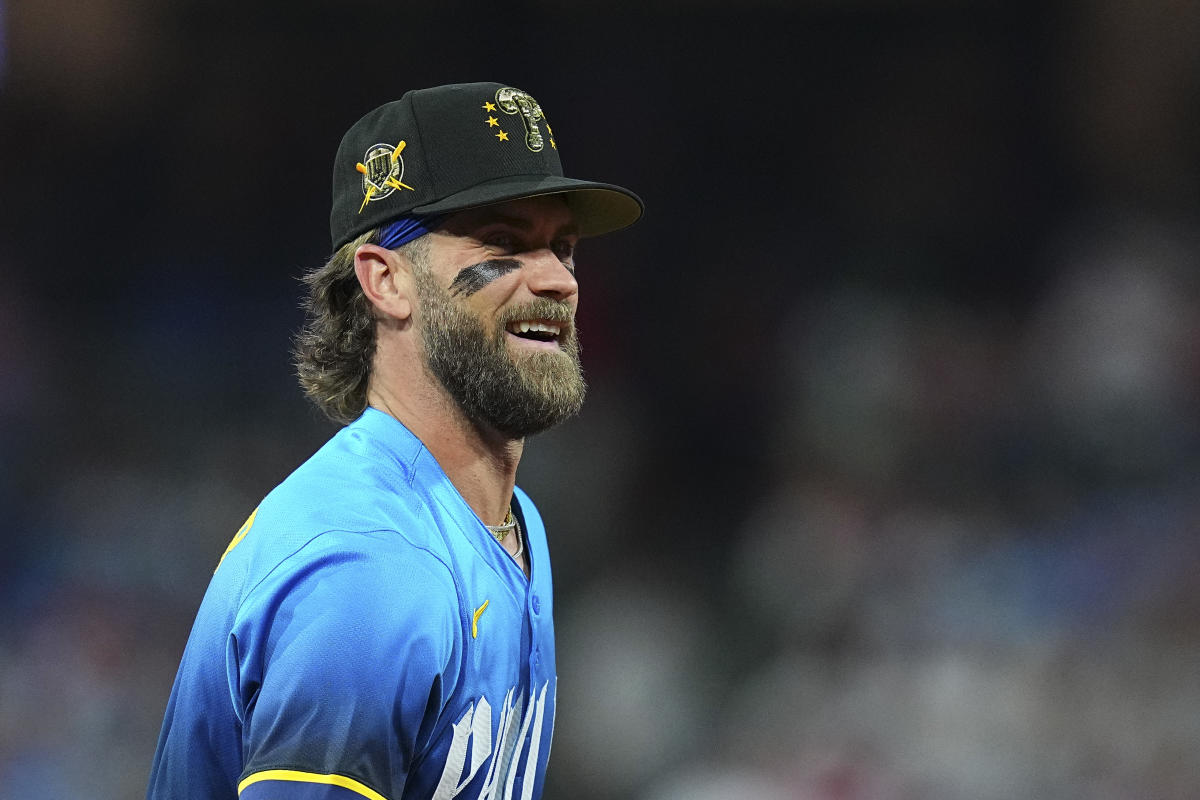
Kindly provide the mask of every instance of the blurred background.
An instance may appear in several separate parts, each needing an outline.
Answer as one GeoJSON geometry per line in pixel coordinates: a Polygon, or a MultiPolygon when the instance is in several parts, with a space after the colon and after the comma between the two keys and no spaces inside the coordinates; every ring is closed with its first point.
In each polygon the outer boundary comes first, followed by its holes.
{"type": "Polygon", "coordinates": [[[648,0],[637,12],[590,0],[493,4],[191,0],[0,0],[0,794],[1,799],[141,797],[174,670],[206,583],[225,545],[257,501],[335,431],[302,397],[289,368],[290,338],[300,324],[298,274],[327,257],[329,170],[341,132],[364,112],[412,87],[493,79],[528,89],[548,113],[568,173],[632,186],[649,207],[638,226],[581,248],[582,329],[591,398],[580,418],[531,442],[519,482],[538,500],[551,531],[558,599],[560,710],[547,794],[551,800],[853,800],[1195,798],[1200,776],[1200,94],[1200,2],[1183,0],[1018,3],[981,0],[648,0]]]}

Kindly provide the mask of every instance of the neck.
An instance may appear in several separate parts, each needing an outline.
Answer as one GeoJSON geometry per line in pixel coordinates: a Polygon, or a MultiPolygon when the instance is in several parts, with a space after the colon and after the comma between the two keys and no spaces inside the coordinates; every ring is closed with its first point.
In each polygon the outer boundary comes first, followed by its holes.
{"type": "Polygon", "coordinates": [[[492,429],[474,423],[467,419],[454,401],[438,386],[434,397],[405,399],[380,387],[372,386],[367,396],[370,405],[396,418],[421,440],[467,503],[486,525],[502,524],[510,505],[518,466],[523,450],[524,440],[509,438],[492,429]]]}

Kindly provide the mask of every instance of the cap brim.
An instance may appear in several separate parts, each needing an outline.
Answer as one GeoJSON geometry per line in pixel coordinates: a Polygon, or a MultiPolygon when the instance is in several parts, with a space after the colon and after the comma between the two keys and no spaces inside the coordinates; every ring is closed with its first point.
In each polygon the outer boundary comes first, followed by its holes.
{"type": "Polygon", "coordinates": [[[563,194],[580,229],[580,236],[587,237],[604,234],[629,226],[643,215],[644,205],[638,196],[625,188],[610,184],[547,175],[515,175],[487,181],[432,203],[412,208],[413,213],[426,214],[445,214],[516,199],[555,194],[563,194]]]}

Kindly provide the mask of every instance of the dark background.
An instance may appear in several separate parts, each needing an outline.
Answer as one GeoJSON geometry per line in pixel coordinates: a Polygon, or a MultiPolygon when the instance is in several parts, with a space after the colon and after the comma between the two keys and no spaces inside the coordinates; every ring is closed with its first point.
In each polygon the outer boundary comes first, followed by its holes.
{"type": "Polygon", "coordinates": [[[648,204],[642,223],[581,248],[582,326],[591,396],[580,419],[531,441],[519,480],[543,507],[555,560],[561,705],[547,797],[580,799],[1189,798],[1200,783],[1200,499],[1197,482],[1200,387],[1200,3],[1189,0],[1066,2],[650,2],[635,10],[611,3],[155,2],[151,0],[0,0],[0,602],[0,798],[139,797],[171,682],[196,607],[221,551],[257,501],[335,430],[304,402],[289,367],[290,338],[300,324],[298,273],[327,257],[329,170],[341,132],[362,113],[412,87],[490,79],[527,89],[547,111],[569,174],[630,185],[648,204]]]}

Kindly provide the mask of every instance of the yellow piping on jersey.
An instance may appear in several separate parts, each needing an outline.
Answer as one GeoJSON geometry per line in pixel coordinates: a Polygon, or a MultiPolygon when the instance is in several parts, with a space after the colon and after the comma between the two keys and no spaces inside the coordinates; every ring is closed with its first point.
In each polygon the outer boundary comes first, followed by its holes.
{"type": "Polygon", "coordinates": [[[255,508],[250,515],[237,532],[222,555],[218,563],[217,568],[219,568],[224,559],[245,537],[254,523],[258,508],[255,508]]]}
{"type": "Polygon", "coordinates": [[[266,780],[303,782],[333,785],[351,790],[370,800],[388,800],[384,796],[355,780],[344,776],[333,774],[323,775],[291,770],[268,770],[250,775],[239,784],[238,789],[239,796],[249,785],[266,780]]]}

